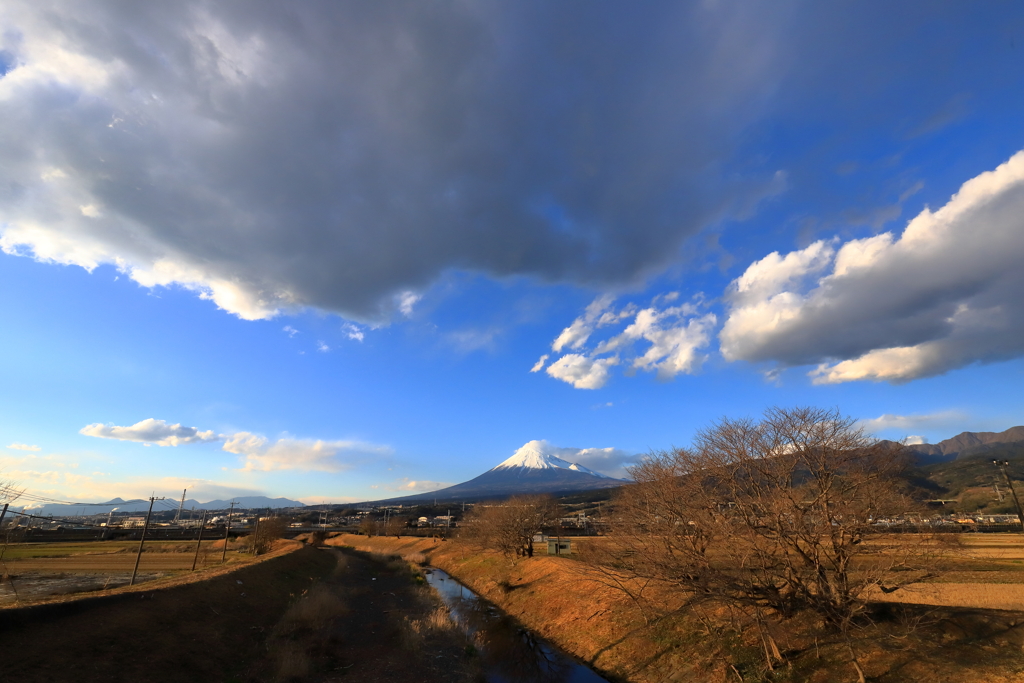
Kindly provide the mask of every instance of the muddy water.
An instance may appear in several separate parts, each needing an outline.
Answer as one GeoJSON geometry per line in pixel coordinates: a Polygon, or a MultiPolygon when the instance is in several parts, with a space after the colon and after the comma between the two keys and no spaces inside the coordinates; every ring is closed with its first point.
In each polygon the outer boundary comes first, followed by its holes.
{"type": "Polygon", "coordinates": [[[433,568],[426,571],[427,583],[436,590],[451,612],[453,618],[473,640],[480,653],[489,683],[608,683],[605,679],[573,658],[519,625],[510,617],[483,600],[443,571],[433,568]]]}

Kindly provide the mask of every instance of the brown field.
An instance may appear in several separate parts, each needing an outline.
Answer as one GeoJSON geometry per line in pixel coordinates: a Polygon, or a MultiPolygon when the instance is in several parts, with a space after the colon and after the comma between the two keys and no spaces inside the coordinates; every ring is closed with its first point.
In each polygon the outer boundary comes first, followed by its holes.
{"type": "MultiPolygon", "coordinates": [[[[76,595],[101,595],[126,590],[136,559],[137,542],[101,541],[101,542],[60,544],[56,543],[15,544],[6,547],[0,569],[0,607],[22,606],[43,601],[64,600],[76,595]]],[[[195,543],[188,541],[160,542],[146,545],[140,561],[139,572],[136,583],[162,586],[194,581],[229,572],[238,567],[290,552],[302,546],[298,541],[278,541],[273,552],[258,558],[236,551],[242,544],[236,540],[229,544],[225,564],[220,563],[224,540],[204,542],[199,555],[196,572],[191,572],[195,543]]]]}

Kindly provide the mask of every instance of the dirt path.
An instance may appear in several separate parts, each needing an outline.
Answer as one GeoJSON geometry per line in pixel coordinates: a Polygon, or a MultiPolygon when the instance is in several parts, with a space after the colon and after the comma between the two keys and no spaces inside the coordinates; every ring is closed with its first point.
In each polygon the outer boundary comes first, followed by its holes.
{"type": "Polygon", "coordinates": [[[406,565],[335,550],[303,549],[208,580],[169,588],[0,611],[0,657],[4,680],[89,683],[150,680],[213,683],[266,683],[277,681],[453,682],[468,683],[474,678],[474,661],[465,655],[463,636],[443,626],[431,629],[429,616],[435,605],[428,590],[418,585],[406,565]]]}

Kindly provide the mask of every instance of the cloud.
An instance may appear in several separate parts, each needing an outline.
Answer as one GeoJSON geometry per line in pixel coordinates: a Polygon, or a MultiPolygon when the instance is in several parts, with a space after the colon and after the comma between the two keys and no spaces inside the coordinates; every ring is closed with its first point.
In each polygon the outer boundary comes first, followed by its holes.
{"type": "Polygon", "coordinates": [[[926,414],[901,415],[897,414],[884,414],[876,418],[860,420],[857,425],[868,433],[873,434],[889,430],[897,430],[905,433],[910,431],[925,428],[949,428],[955,425],[962,425],[969,417],[961,411],[950,410],[926,414]]]}
{"type": "Polygon", "coordinates": [[[772,361],[782,366],[817,365],[809,374],[816,384],[830,384],[860,380],[903,382],[946,372],[977,362],[995,362],[1024,355],[1024,274],[1024,154],[1022,150],[995,169],[968,180],[946,204],[934,212],[927,208],[909,222],[901,236],[888,232],[839,245],[821,241],[782,257],[776,252],[751,265],[730,287],[728,316],[720,334],[721,351],[728,360],[772,361]]]}
{"type": "Polygon", "coordinates": [[[98,423],[88,425],[80,430],[80,434],[101,438],[140,442],[162,446],[176,446],[185,444],[218,441],[221,437],[212,431],[200,431],[193,427],[184,427],[180,424],[169,424],[163,420],[149,418],[127,427],[98,423]]]}
{"type": "MultiPolygon", "coordinates": [[[[546,372],[551,376],[571,384],[576,388],[597,389],[603,387],[610,377],[609,367],[621,364],[623,354],[631,354],[633,359],[626,362],[631,369],[655,372],[659,380],[669,380],[680,374],[691,374],[698,371],[706,355],[698,351],[709,344],[718,318],[714,313],[701,313],[701,304],[689,302],[671,306],[679,297],[677,291],[654,297],[649,307],[639,310],[635,304],[628,304],[620,310],[615,310],[613,297],[603,295],[590,304],[584,313],[562,332],[551,346],[556,352],[567,347],[585,352],[565,354],[548,366],[546,372]],[[598,329],[618,325],[631,318],[632,322],[619,333],[596,343],[590,351],[585,348],[598,329]],[[638,344],[647,346],[637,351],[638,344]]],[[[538,371],[544,364],[539,361],[530,372],[538,371]]]]}
{"type": "Polygon", "coordinates": [[[304,496],[296,499],[308,506],[315,506],[327,504],[348,504],[362,501],[366,498],[327,495],[323,496],[304,496]]]}
{"type": "Polygon", "coordinates": [[[286,325],[283,330],[289,337],[293,337],[298,334],[300,334],[298,330],[290,326],[286,325]]]}
{"type": "Polygon", "coordinates": [[[609,368],[619,363],[619,359],[615,357],[592,359],[580,354],[566,354],[552,363],[546,370],[547,374],[555,378],[571,384],[578,389],[598,389],[603,387],[610,377],[609,368]]]}
{"type": "Polygon", "coordinates": [[[36,445],[13,443],[7,446],[8,449],[18,450],[25,451],[40,451],[42,448],[36,445]]]}
{"type": "Polygon", "coordinates": [[[431,481],[427,480],[414,480],[407,478],[402,478],[382,486],[387,490],[415,493],[416,492],[427,492],[445,488],[452,485],[452,483],[431,481]]]}
{"type": "Polygon", "coordinates": [[[413,313],[414,306],[422,299],[422,295],[416,293],[411,291],[407,291],[401,293],[397,298],[399,311],[407,317],[410,317],[413,313]]]}
{"type": "Polygon", "coordinates": [[[602,295],[587,306],[583,315],[579,317],[568,327],[564,329],[551,345],[552,350],[557,353],[567,347],[574,350],[582,347],[587,341],[594,328],[614,321],[610,318],[605,319],[605,315],[609,313],[609,309],[614,302],[614,297],[610,295],[602,295]]]}
{"type": "Polygon", "coordinates": [[[639,7],[597,6],[586,12],[558,3],[406,3],[400,11],[381,3],[238,4],[191,1],[156,3],[128,11],[116,2],[4,2],[5,49],[12,51],[0,78],[0,246],[6,253],[91,269],[110,264],[146,288],[179,286],[244,319],[262,319],[309,306],[364,322],[411,314],[419,292],[450,269],[589,285],[632,283],[674,262],[687,238],[726,215],[746,215],[759,198],[779,191],[778,169],[761,169],[745,177],[728,168],[743,132],[769,108],[790,64],[794,26],[769,6],[735,9],[727,3],[656,3],[639,7]]]}
{"type": "Polygon", "coordinates": [[[350,323],[345,323],[342,328],[343,331],[349,339],[361,342],[364,341],[365,336],[363,330],[357,325],[350,323]]]}
{"type": "Polygon", "coordinates": [[[222,450],[244,456],[244,470],[270,471],[275,470],[292,470],[337,472],[350,468],[360,462],[391,454],[390,447],[355,441],[329,441],[306,439],[282,438],[272,442],[264,436],[248,432],[239,432],[226,438],[222,450]]]}
{"type": "Polygon", "coordinates": [[[327,353],[331,350],[329,346],[322,340],[318,340],[317,345],[317,352],[327,353]]]}
{"type": "Polygon", "coordinates": [[[532,373],[538,372],[543,369],[546,363],[549,358],[549,354],[543,354],[538,360],[532,367],[530,371],[532,373]]]}
{"type": "Polygon", "coordinates": [[[615,448],[586,448],[558,447],[545,440],[534,440],[528,442],[516,451],[517,455],[521,450],[536,451],[544,454],[548,454],[615,478],[629,478],[625,467],[635,464],[642,458],[644,454],[636,454],[615,448]]]}

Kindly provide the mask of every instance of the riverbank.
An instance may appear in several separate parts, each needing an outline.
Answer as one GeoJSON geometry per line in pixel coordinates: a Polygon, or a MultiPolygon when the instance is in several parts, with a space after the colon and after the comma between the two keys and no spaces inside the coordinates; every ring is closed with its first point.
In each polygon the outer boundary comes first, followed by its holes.
{"type": "Polygon", "coordinates": [[[471,683],[478,679],[478,663],[466,653],[466,639],[452,624],[431,591],[410,570],[408,564],[342,550],[305,547],[199,581],[160,587],[153,584],[114,594],[5,610],[0,615],[0,645],[4,679],[28,683],[71,680],[88,683],[148,680],[221,683],[327,682],[341,679],[373,683],[471,683]]]}
{"type": "Polygon", "coordinates": [[[768,622],[759,627],[741,615],[713,606],[675,612],[683,597],[669,592],[651,594],[651,603],[662,608],[646,615],[623,593],[602,584],[575,559],[539,555],[512,566],[495,553],[475,551],[455,542],[416,538],[387,538],[341,535],[327,541],[369,551],[391,553],[439,567],[543,637],[586,662],[610,680],[649,683],[666,680],[712,682],[770,680],[830,682],[859,680],[850,655],[850,646],[867,678],[882,683],[1000,683],[1024,680],[1024,612],[948,607],[881,605],[875,610],[876,623],[853,631],[848,642],[830,635],[809,614],[783,622],[768,622]],[[772,658],[774,672],[767,668],[768,657],[772,658]]]}

